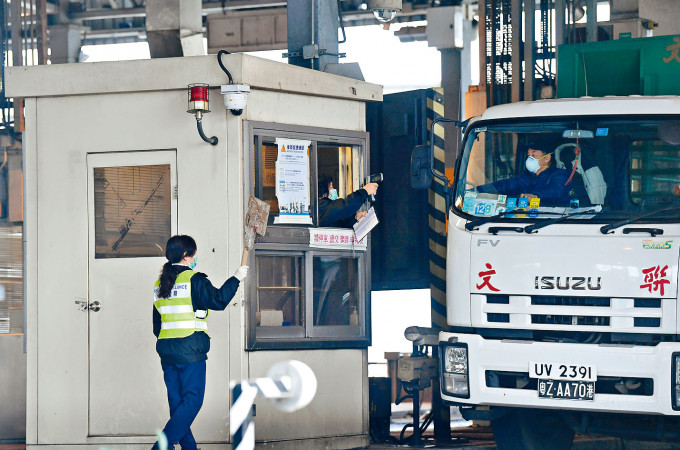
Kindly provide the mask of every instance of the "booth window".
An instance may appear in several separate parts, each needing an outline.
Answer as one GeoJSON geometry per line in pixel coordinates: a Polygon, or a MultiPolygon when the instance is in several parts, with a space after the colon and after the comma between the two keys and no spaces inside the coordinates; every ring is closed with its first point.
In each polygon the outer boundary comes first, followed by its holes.
{"type": "Polygon", "coordinates": [[[283,332],[290,336],[302,336],[304,293],[304,276],[303,255],[299,253],[281,255],[275,253],[259,252],[256,261],[255,321],[260,335],[277,335],[283,332]]]}
{"type": "MultiPolygon", "coordinates": [[[[307,193],[307,204],[301,205],[298,201],[294,205],[294,209],[308,211],[309,216],[313,219],[311,223],[297,222],[309,225],[318,225],[318,180],[325,176],[330,177],[333,181],[333,186],[338,192],[339,197],[343,198],[362,187],[361,180],[365,174],[363,152],[364,142],[325,142],[321,140],[301,139],[302,142],[309,142],[309,146],[305,180],[307,193]]],[[[276,140],[277,136],[263,134],[254,136],[254,162],[253,166],[254,178],[254,195],[270,205],[270,214],[271,220],[279,215],[284,206],[277,195],[277,184],[285,186],[281,179],[281,174],[285,171],[278,165],[279,147],[276,140]],[[277,179],[277,167],[279,176],[277,179]]]]}
{"type": "Polygon", "coordinates": [[[367,156],[364,152],[368,144],[368,133],[247,122],[247,133],[252,153],[251,166],[246,168],[246,179],[251,180],[252,194],[271,205],[270,221],[265,236],[257,236],[252,264],[256,272],[248,281],[246,289],[247,307],[247,349],[354,348],[370,345],[369,310],[369,282],[367,272],[370,256],[366,243],[355,243],[353,229],[318,228],[319,179],[324,176],[331,177],[340,197],[345,197],[360,188],[368,169],[367,156]],[[304,175],[308,193],[308,204],[301,207],[293,201],[293,206],[284,206],[277,194],[285,184],[302,179],[292,177],[282,180],[282,165],[290,164],[290,156],[282,152],[282,144],[306,148],[299,156],[295,174],[304,175]],[[283,217],[287,211],[307,211],[306,221],[283,217]]]}
{"type": "Polygon", "coordinates": [[[171,237],[171,200],[170,165],[146,165],[140,166],[106,167],[94,168],[95,249],[95,258],[164,257],[166,241],[171,237]]]}

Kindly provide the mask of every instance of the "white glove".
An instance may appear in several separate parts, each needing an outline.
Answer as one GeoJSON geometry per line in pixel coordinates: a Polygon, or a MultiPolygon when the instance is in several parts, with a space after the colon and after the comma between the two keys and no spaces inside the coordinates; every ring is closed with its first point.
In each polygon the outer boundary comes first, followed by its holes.
{"type": "Polygon", "coordinates": [[[239,282],[243,280],[247,276],[248,272],[249,266],[243,265],[245,266],[240,266],[236,271],[233,276],[239,280],[239,282]]]}

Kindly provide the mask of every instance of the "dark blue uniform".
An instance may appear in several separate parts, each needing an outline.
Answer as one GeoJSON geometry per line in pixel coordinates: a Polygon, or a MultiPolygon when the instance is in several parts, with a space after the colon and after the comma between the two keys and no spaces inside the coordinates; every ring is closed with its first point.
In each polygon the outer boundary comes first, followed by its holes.
{"type": "Polygon", "coordinates": [[[323,198],[319,199],[318,207],[319,217],[319,227],[340,227],[351,228],[355,221],[354,217],[364,203],[368,198],[368,192],[362,188],[348,195],[345,199],[339,198],[335,200],[331,200],[327,198],[323,198]]]}
{"type": "Polygon", "coordinates": [[[550,204],[568,205],[570,200],[569,194],[570,186],[564,186],[569,177],[569,172],[563,169],[557,169],[553,165],[537,175],[527,172],[523,172],[520,176],[513,177],[477,187],[478,192],[485,193],[498,193],[510,196],[517,196],[521,194],[532,194],[541,199],[541,205],[550,204]]]}

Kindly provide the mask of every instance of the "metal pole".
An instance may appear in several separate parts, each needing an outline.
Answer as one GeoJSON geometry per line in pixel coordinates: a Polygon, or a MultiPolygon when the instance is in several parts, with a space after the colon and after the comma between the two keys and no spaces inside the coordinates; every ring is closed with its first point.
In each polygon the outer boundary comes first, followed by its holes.
{"type": "Polygon", "coordinates": [[[488,0],[490,4],[487,26],[491,28],[491,45],[487,45],[488,54],[490,69],[489,92],[489,97],[487,103],[488,107],[497,104],[495,96],[496,76],[496,48],[497,42],[496,23],[495,18],[496,14],[497,0],[488,0]]]}
{"type": "MultiPolygon", "coordinates": [[[[413,441],[412,445],[417,447],[421,445],[421,435],[419,426],[420,408],[419,401],[419,397],[420,399],[418,386],[415,386],[413,390],[413,425],[414,429],[413,436],[413,441]]],[[[449,434],[450,432],[450,423],[449,425],[449,434]]]]}
{"type": "Polygon", "coordinates": [[[536,46],[535,33],[535,0],[524,0],[525,21],[524,34],[524,54],[525,68],[524,91],[524,101],[530,101],[534,100],[535,68],[535,50],[536,46]]]}
{"type": "MultiPolygon", "coordinates": [[[[12,50],[12,66],[22,66],[22,58],[21,29],[22,25],[21,20],[21,2],[16,0],[11,3],[11,28],[12,50]]],[[[19,134],[22,130],[22,121],[23,111],[21,106],[23,101],[19,98],[14,98],[13,103],[14,131],[19,134]]]]}
{"type": "Polygon", "coordinates": [[[37,56],[34,51],[36,44],[36,38],[35,33],[36,27],[37,13],[36,0],[30,0],[30,12],[29,16],[30,26],[30,43],[31,65],[36,65],[37,56]]]}
{"type": "Polygon", "coordinates": [[[48,56],[48,50],[47,23],[46,0],[37,0],[37,9],[36,13],[37,27],[37,42],[38,64],[42,65],[47,64],[48,56]]]}
{"type": "Polygon", "coordinates": [[[487,73],[486,32],[486,6],[487,0],[478,0],[478,31],[479,53],[479,75],[480,77],[479,84],[484,91],[487,84],[487,73]]]}
{"type": "Polygon", "coordinates": [[[586,0],[587,15],[586,17],[587,21],[586,26],[587,42],[595,42],[598,40],[597,31],[597,0],[586,0]]]}
{"type": "Polygon", "coordinates": [[[511,77],[511,102],[519,102],[522,88],[522,57],[521,53],[522,21],[522,0],[511,0],[511,9],[510,13],[511,23],[511,64],[512,68],[511,77]]]}
{"type": "Polygon", "coordinates": [[[555,28],[556,44],[555,42],[556,49],[561,45],[565,43],[565,0],[555,0],[555,28]]]}

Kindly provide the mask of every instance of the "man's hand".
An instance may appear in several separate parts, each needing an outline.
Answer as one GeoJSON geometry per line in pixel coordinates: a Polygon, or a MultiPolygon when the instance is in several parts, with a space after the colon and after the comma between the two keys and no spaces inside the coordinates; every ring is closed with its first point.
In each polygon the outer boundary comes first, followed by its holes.
{"type": "Polygon", "coordinates": [[[358,211],[355,216],[355,220],[357,221],[366,216],[367,214],[367,212],[365,211],[358,211]]]}
{"type": "Polygon", "coordinates": [[[533,194],[524,193],[520,195],[520,198],[538,198],[537,196],[533,194]]]}
{"type": "Polygon", "coordinates": [[[364,184],[363,188],[368,194],[369,195],[376,195],[378,187],[378,184],[376,183],[369,183],[365,185],[364,184]]]}

